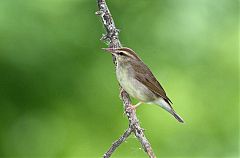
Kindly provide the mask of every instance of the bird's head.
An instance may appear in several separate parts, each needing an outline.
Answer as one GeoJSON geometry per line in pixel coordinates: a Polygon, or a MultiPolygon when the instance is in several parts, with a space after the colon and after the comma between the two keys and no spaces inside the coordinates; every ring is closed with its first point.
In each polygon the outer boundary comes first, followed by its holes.
{"type": "Polygon", "coordinates": [[[123,48],[103,48],[104,51],[105,49],[105,51],[110,53],[116,57],[117,61],[127,61],[136,60],[140,60],[138,56],[136,54],[132,49],[125,47],[121,47],[123,48]]]}

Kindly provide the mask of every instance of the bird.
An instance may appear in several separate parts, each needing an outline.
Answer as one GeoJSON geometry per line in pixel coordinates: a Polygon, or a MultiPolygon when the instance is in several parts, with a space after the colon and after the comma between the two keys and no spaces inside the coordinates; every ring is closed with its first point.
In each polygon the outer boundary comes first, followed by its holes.
{"type": "Polygon", "coordinates": [[[167,96],[165,91],[161,85],[148,67],[132,49],[127,47],[123,47],[119,48],[101,48],[107,52],[111,53],[115,58],[116,68],[116,76],[119,83],[122,88],[132,97],[140,101],[136,105],[132,105],[132,108],[135,109],[140,105],[143,103],[150,104],[155,104],[159,106],[168,112],[178,120],[179,122],[184,123],[184,121],[174,110],[172,106],[172,102],[167,96]]]}

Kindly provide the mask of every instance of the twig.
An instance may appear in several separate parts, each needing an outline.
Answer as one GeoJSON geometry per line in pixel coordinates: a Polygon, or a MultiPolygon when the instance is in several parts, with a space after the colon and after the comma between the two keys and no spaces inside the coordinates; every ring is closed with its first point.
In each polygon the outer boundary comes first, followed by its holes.
{"type": "MultiPolygon", "coordinates": [[[[134,133],[137,139],[138,139],[142,146],[144,150],[148,155],[151,158],[157,158],[154,154],[150,144],[144,134],[144,130],[140,127],[140,124],[138,118],[137,118],[135,110],[128,110],[131,105],[131,101],[129,96],[127,92],[121,88],[121,90],[120,95],[123,102],[125,114],[126,114],[129,122],[129,126],[127,130],[124,133],[118,140],[114,142],[107,152],[103,155],[103,158],[109,158],[117,148],[119,146],[128,138],[131,133],[134,133]]],[[[116,27],[105,0],[97,0],[99,11],[96,12],[97,15],[101,16],[102,21],[107,33],[100,39],[109,42],[109,48],[117,48],[121,47],[121,44],[118,37],[119,30],[116,27]]],[[[114,55],[113,57],[113,61],[116,66],[114,55]]]]}
{"type": "Polygon", "coordinates": [[[130,128],[128,128],[120,138],[114,142],[110,148],[103,156],[105,158],[109,158],[112,154],[117,148],[120,144],[121,146],[121,142],[122,144],[128,137],[132,132],[132,129],[130,128]]]}

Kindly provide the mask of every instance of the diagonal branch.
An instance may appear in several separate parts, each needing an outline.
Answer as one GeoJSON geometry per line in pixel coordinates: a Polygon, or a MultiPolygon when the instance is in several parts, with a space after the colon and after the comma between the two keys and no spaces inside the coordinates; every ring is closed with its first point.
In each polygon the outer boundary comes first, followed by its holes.
{"type": "Polygon", "coordinates": [[[132,129],[130,128],[128,128],[120,138],[114,142],[110,148],[103,156],[103,158],[109,158],[112,154],[117,148],[119,146],[129,137],[132,132],[132,129]]]}
{"type": "MultiPolygon", "coordinates": [[[[129,96],[127,92],[121,88],[121,90],[120,95],[123,102],[125,114],[126,114],[129,122],[129,127],[119,139],[113,143],[109,150],[103,155],[103,158],[109,158],[112,154],[117,148],[119,146],[128,138],[131,133],[134,133],[137,139],[138,139],[142,146],[144,150],[148,155],[151,158],[157,158],[154,154],[150,144],[144,134],[144,130],[140,127],[140,124],[138,118],[137,118],[135,110],[128,110],[131,105],[131,101],[129,96]]],[[[109,47],[112,48],[117,48],[121,47],[121,43],[120,43],[118,35],[119,31],[116,27],[105,0],[97,0],[99,11],[96,12],[97,15],[101,16],[102,21],[106,31],[107,33],[100,39],[109,42],[109,47]]],[[[114,55],[113,57],[113,61],[116,66],[114,55]]]]}

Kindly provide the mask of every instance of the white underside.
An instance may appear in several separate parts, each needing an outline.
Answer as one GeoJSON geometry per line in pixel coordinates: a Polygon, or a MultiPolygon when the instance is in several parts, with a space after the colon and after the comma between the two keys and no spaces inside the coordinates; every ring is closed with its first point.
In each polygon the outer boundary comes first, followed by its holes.
{"type": "Polygon", "coordinates": [[[164,99],[160,98],[158,98],[158,99],[153,102],[153,103],[158,105],[169,112],[172,112],[172,109],[169,105],[164,99]]]}
{"type": "Polygon", "coordinates": [[[153,102],[156,98],[155,94],[152,92],[144,85],[136,79],[130,71],[131,67],[128,67],[125,65],[127,68],[122,69],[121,67],[117,67],[117,71],[116,72],[117,78],[120,84],[127,93],[131,96],[137,99],[142,102],[148,103],[149,102],[153,102]]]}
{"type": "Polygon", "coordinates": [[[123,88],[129,95],[137,99],[142,102],[150,104],[156,104],[163,108],[164,109],[170,112],[171,111],[172,113],[172,110],[168,103],[163,99],[162,98],[157,96],[144,85],[136,79],[135,78],[134,74],[130,73],[134,70],[131,70],[131,66],[126,64],[125,64],[121,66],[117,65],[116,73],[118,81],[123,88]]]}

